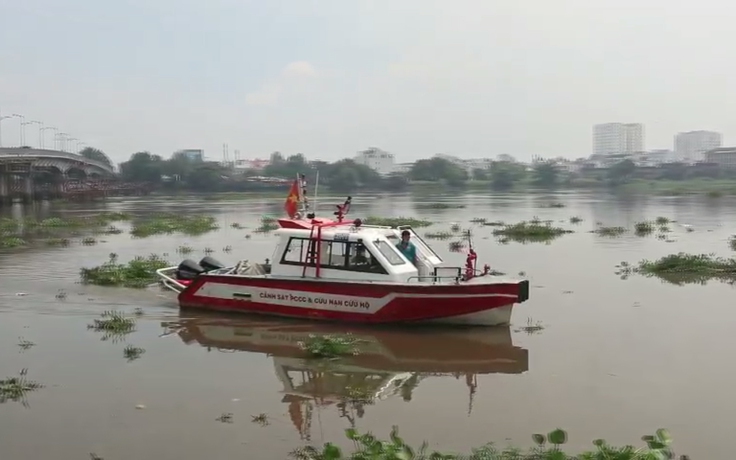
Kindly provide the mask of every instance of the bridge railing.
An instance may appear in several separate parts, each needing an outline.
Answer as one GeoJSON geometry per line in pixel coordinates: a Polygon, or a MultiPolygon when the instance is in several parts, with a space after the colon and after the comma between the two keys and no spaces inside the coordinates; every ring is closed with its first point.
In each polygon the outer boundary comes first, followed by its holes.
{"type": "Polygon", "coordinates": [[[100,168],[111,173],[114,173],[113,168],[108,164],[95,160],[87,158],[77,154],[70,153],[51,150],[12,148],[0,148],[0,159],[5,158],[16,158],[20,156],[40,157],[49,158],[62,158],[77,161],[82,161],[86,163],[100,168]]]}

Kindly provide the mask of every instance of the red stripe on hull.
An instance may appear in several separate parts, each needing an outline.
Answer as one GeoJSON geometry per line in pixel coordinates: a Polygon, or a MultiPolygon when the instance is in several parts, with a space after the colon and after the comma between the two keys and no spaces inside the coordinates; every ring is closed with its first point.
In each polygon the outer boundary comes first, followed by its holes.
{"type": "Polygon", "coordinates": [[[207,275],[199,277],[179,295],[179,303],[182,308],[193,308],[235,312],[244,312],[313,319],[367,323],[389,323],[423,321],[454,317],[500,308],[519,301],[520,283],[496,284],[470,284],[435,286],[427,285],[407,286],[319,281],[268,279],[207,275]],[[360,297],[381,300],[387,296],[394,295],[384,306],[374,312],[355,312],[260,302],[256,299],[245,300],[236,298],[226,298],[197,295],[198,289],[209,282],[224,285],[280,290],[310,292],[316,294],[343,295],[347,297],[360,297]],[[410,297],[414,295],[430,296],[439,295],[448,297],[410,297]]]}
{"type": "Polygon", "coordinates": [[[433,285],[417,283],[404,285],[396,284],[364,283],[354,283],[347,281],[327,281],[291,279],[287,280],[272,278],[256,278],[210,275],[202,275],[196,279],[197,286],[206,281],[237,286],[257,287],[271,289],[291,290],[363,297],[381,298],[393,293],[398,294],[442,295],[455,294],[459,296],[491,294],[505,294],[519,296],[521,282],[512,283],[472,284],[465,283],[456,285],[449,284],[443,285],[433,285]]]}

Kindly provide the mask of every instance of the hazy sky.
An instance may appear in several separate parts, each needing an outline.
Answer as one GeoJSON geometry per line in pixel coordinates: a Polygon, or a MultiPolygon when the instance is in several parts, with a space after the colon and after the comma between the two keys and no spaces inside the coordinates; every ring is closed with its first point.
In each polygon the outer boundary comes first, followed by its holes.
{"type": "MultiPolygon", "coordinates": [[[[525,160],[533,154],[576,157],[590,155],[592,123],[615,121],[646,123],[646,148],[671,148],[673,134],[682,130],[709,129],[723,132],[725,145],[736,140],[735,6],[720,0],[121,0],[0,0],[0,112],[18,112],[56,127],[107,152],[116,162],[144,149],[168,157],[175,149],[202,148],[209,158],[220,159],[223,142],[246,158],[263,157],[275,150],[329,160],[351,155],[372,145],[395,153],[399,162],[443,152],[469,158],[509,153],[525,160]]],[[[18,143],[18,120],[2,122],[4,145],[18,143]]],[[[37,127],[27,127],[27,143],[38,143],[37,127]]]]}

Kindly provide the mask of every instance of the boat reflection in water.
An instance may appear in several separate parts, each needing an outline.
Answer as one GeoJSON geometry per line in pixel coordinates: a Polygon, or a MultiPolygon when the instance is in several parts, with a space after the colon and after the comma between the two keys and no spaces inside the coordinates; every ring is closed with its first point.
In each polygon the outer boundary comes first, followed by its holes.
{"type": "Polygon", "coordinates": [[[291,419],[303,438],[308,440],[313,409],[335,404],[342,416],[353,424],[356,417],[361,418],[366,406],[393,396],[411,400],[413,389],[424,379],[429,377],[450,376],[464,379],[469,391],[469,413],[477,386],[477,374],[519,374],[528,371],[528,350],[513,345],[509,327],[474,328],[470,329],[371,327],[255,317],[229,317],[181,313],[181,321],[162,324],[171,333],[176,332],[186,344],[197,343],[210,349],[264,353],[272,356],[277,377],[283,385],[283,402],[288,404],[291,419]],[[310,359],[300,344],[313,335],[342,334],[349,333],[361,341],[359,354],[334,360],[310,359]]]}

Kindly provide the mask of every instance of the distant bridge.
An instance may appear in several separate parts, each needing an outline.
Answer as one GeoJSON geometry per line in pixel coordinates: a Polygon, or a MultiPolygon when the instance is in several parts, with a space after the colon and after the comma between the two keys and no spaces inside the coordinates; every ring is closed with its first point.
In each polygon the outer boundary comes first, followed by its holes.
{"type": "Polygon", "coordinates": [[[27,164],[32,171],[40,171],[54,173],[66,176],[71,173],[79,178],[81,172],[82,177],[97,176],[110,176],[115,174],[112,167],[106,163],[90,159],[80,155],[61,151],[26,148],[0,148],[0,175],[3,171],[3,167],[12,164],[27,164]]]}
{"type": "Polygon", "coordinates": [[[104,162],[89,159],[81,155],[58,151],[28,148],[0,148],[0,204],[10,202],[14,197],[29,201],[39,198],[48,198],[64,196],[73,190],[80,190],[80,183],[90,190],[107,190],[117,188],[112,184],[117,182],[113,168],[104,162]]]}

